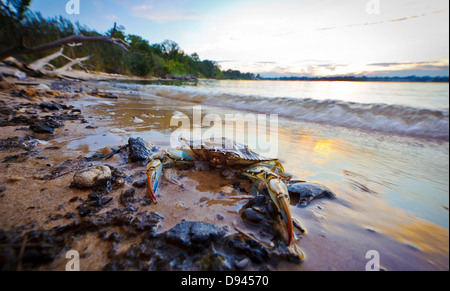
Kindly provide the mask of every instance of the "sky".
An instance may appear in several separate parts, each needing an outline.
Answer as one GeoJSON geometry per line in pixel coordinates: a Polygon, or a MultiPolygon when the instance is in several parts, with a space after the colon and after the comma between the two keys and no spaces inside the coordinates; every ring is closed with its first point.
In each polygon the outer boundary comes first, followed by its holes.
{"type": "Polygon", "coordinates": [[[80,0],[80,14],[69,15],[66,11],[67,0],[32,0],[31,9],[49,17],[61,16],[81,23],[100,32],[105,32],[112,28],[115,22],[125,27],[125,33],[139,35],[153,43],[160,43],[167,39],[177,42],[186,54],[198,53],[202,60],[207,59],[217,61],[223,70],[234,69],[244,72],[260,73],[263,77],[300,76],[358,75],[375,76],[449,76],[449,0],[219,0],[80,0]]]}

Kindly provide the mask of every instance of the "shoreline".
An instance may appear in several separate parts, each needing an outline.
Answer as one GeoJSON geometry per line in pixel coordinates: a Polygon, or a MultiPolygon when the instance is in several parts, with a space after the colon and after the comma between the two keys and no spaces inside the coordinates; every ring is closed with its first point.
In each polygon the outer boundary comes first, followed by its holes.
{"type": "MultiPolygon", "coordinates": [[[[145,258],[123,264],[123,260],[137,245],[163,260],[163,264],[147,265],[154,270],[243,270],[274,269],[281,262],[296,262],[293,266],[298,265],[299,256],[288,249],[277,247],[261,242],[249,246],[252,255],[227,245],[230,240],[246,245],[245,236],[235,229],[248,229],[242,222],[234,222],[249,201],[248,192],[251,185],[236,178],[229,180],[221,178],[219,171],[199,172],[195,169],[180,170],[170,169],[165,172],[164,189],[158,195],[158,204],[153,204],[147,195],[145,167],[141,160],[132,161],[133,149],[130,145],[131,139],[126,143],[111,144],[97,151],[91,151],[88,146],[80,156],[72,156],[65,140],[97,133],[119,133],[119,129],[108,128],[108,111],[99,112],[99,107],[111,100],[100,95],[113,93],[99,92],[96,98],[82,92],[98,92],[96,84],[36,79],[40,87],[48,86],[54,89],[59,82],[66,92],[21,86],[0,91],[1,132],[0,137],[0,219],[0,260],[6,263],[0,266],[2,270],[63,270],[66,262],[65,252],[71,249],[78,250],[82,256],[83,270],[140,270],[145,258]],[[92,189],[79,189],[74,186],[76,173],[94,167],[109,167],[111,173],[108,183],[96,186],[92,189]],[[266,254],[255,264],[252,258],[262,251],[266,254]],[[173,257],[187,257],[183,262],[173,263],[173,257]],[[168,193],[178,193],[184,197],[182,201],[168,193]],[[208,211],[190,211],[204,206],[208,211]],[[221,252],[214,251],[213,243],[221,252]],[[161,243],[172,246],[162,248],[161,243]],[[183,238],[189,232],[190,239],[183,238]],[[195,191],[201,185],[202,191],[195,191]],[[211,211],[219,214],[211,216],[211,211]],[[149,242],[148,237],[155,238],[149,242]]],[[[146,144],[146,148],[151,149],[156,147],[146,144]]]]}
{"type": "MultiPolygon", "coordinates": [[[[36,134],[29,130],[32,124],[2,127],[0,140],[15,137],[27,140],[28,134],[49,144],[39,144],[28,150],[24,149],[23,143],[9,143],[16,146],[0,150],[0,191],[0,227],[12,241],[22,245],[24,232],[37,231],[40,236],[49,238],[56,246],[55,259],[38,267],[39,270],[63,270],[66,261],[64,256],[66,249],[57,244],[60,234],[54,234],[54,229],[65,229],[79,234],[79,239],[72,239],[65,247],[79,250],[83,257],[83,270],[97,270],[118,268],[123,262],[123,255],[133,251],[132,245],[157,250],[156,242],[167,241],[174,228],[184,222],[195,221],[215,225],[224,230],[227,236],[237,235],[234,225],[245,232],[259,234],[267,241],[275,230],[246,225],[241,218],[241,213],[249,201],[244,189],[250,189],[250,185],[241,179],[229,180],[222,177],[220,172],[205,172],[194,169],[181,171],[173,169],[166,170],[162,189],[158,196],[158,204],[148,204],[146,189],[141,187],[145,176],[145,165],[129,162],[127,145],[128,137],[143,137],[146,142],[151,142],[163,147],[167,146],[166,136],[159,136],[156,131],[164,132],[173,112],[173,106],[163,110],[164,103],[148,112],[163,124],[154,131],[128,120],[122,121],[127,127],[111,127],[113,119],[129,118],[132,114],[143,119],[142,112],[146,112],[139,100],[130,95],[109,92],[107,87],[101,88],[97,82],[73,83],[72,91],[64,96],[34,96],[12,97],[10,89],[0,91],[0,106],[13,109],[18,116],[27,115],[26,120],[35,115],[63,115],[72,112],[79,117],[73,119],[62,116],[57,120],[64,123],[64,127],[56,128],[54,134],[36,134]],[[112,191],[108,194],[103,193],[104,189],[99,189],[101,198],[91,190],[81,190],[70,187],[74,173],[90,164],[97,165],[108,165],[122,173],[116,172],[112,191]],[[124,227],[126,215],[134,215],[150,235],[160,237],[149,245],[140,240],[142,236],[130,233],[139,231],[136,225],[124,227]],[[66,106],[60,110],[39,107],[43,102],[66,106]],[[81,217],[79,207],[84,205],[83,212],[94,211],[93,216],[81,217]],[[126,214],[127,206],[123,204],[130,196],[132,202],[129,211],[138,210],[126,214]],[[107,225],[98,226],[93,222],[93,218],[102,218],[107,225]],[[99,209],[92,208],[92,203],[107,203],[99,209]],[[121,177],[125,179],[124,187],[116,188],[121,177]],[[102,94],[111,95],[118,94],[117,98],[101,98],[102,94]],[[56,175],[54,180],[41,180],[48,175],[56,175]],[[94,231],[83,232],[82,227],[92,227],[94,231]],[[99,91],[99,96],[88,96],[93,91],[99,91]],[[134,128],[131,134],[127,134],[127,128],[134,128]],[[83,141],[73,144],[78,136],[83,141]],[[112,219],[119,220],[120,225],[114,224],[112,219]]],[[[293,207],[293,211],[306,226],[307,234],[299,237],[298,246],[305,252],[306,258],[302,264],[293,264],[283,258],[276,267],[267,263],[256,265],[249,262],[243,267],[236,267],[241,263],[226,259],[230,253],[218,249],[219,254],[239,270],[260,270],[265,267],[271,270],[359,270],[365,266],[364,254],[355,258],[355,252],[364,252],[368,246],[363,238],[372,237],[370,241],[387,252],[401,255],[412,260],[413,265],[383,257],[388,270],[444,270],[449,268],[441,259],[436,259],[435,264],[425,263],[436,250],[440,258],[448,257],[448,247],[442,246],[442,242],[448,241],[448,232],[425,220],[409,218],[401,211],[395,208],[399,220],[387,217],[383,221],[391,221],[392,225],[388,228],[366,216],[359,223],[347,224],[346,215],[363,210],[377,216],[377,211],[384,206],[372,207],[378,200],[369,196],[363,201],[356,195],[349,200],[341,196],[337,202],[323,202],[305,210],[293,207]],[[425,234],[436,239],[439,243],[437,249],[428,249],[425,234]],[[350,240],[347,235],[361,239],[350,240]],[[348,261],[345,257],[353,257],[354,261],[348,261]],[[412,232],[414,240],[408,240],[412,232]]],[[[50,85],[54,80],[38,80],[33,81],[50,85]]],[[[345,188],[331,184],[338,192],[343,193],[345,188]]],[[[193,270],[200,267],[192,264],[185,270],[193,270]]],[[[186,106],[179,103],[180,111],[186,106]]],[[[217,232],[211,227],[212,235],[217,232]]],[[[129,270],[137,267],[128,265],[129,270]]],[[[158,250],[159,255],[166,254],[158,250]]]]}

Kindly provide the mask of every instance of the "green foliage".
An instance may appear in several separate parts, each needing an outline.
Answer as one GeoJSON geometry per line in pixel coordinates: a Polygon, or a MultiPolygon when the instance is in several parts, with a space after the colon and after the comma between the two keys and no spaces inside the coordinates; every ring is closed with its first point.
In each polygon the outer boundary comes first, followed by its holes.
{"type": "MultiPolygon", "coordinates": [[[[130,46],[130,51],[126,52],[115,46],[103,43],[86,43],[79,47],[66,47],[65,54],[71,58],[78,58],[91,55],[94,56],[85,63],[93,70],[111,73],[141,76],[151,76],[164,77],[172,75],[183,76],[190,76],[202,78],[227,79],[255,79],[254,75],[249,73],[243,74],[238,71],[221,71],[220,67],[214,62],[209,60],[201,60],[198,54],[187,55],[175,41],[167,40],[160,44],[151,44],[140,36],[131,34],[127,35],[123,26],[117,26],[113,36],[126,41],[130,46]]],[[[21,44],[32,47],[47,43],[75,34],[82,34],[88,36],[97,36],[101,34],[77,23],[73,24],[70,20],[61,17],[45,18],[40,14],[27,11],[31,0],[13,0],[5,2],[0,0],[0,50],[21,44]]],[[[43,57],[50,52],[44,54],[20,56],[27,63],[43,57]]],[[[51,63],[58,67],[64,65],[65,59],[58,59],[51,63]]],[[[114,30],[110,29],[105,35],[110,36],[114,30]]]]}

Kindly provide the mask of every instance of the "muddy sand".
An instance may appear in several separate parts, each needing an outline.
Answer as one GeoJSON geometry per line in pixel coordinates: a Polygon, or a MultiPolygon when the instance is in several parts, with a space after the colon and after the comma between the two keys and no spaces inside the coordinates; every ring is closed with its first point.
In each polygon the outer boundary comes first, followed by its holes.
{"type": "MultiPolygon", "coordinates": [[[[166,170],[161,188],[157,195],[158,203],[154,205],[147,194],[145,168],[145,155],[162,150],[149,140],[144,141],[135,135],[126,143],[112,144],[95,151],[86,150],[81,154],[66,147],[66,139],[102,133],[115,133],[114,129],[109,128],[104,112],[98,110],[98,104],[117,98],[115,94],[99,91],[95,83],[37,80],[38,85],[4,86],[0,93],[0,270],[66,270],[66,253],[72,249],[80,253],[80,270],[295,270],[301,268],[300,250],[294,251],[285,246],[284,234],[273,204],[263,196],[255,198],[249,195],[251,184],[236,177],[226,177],[217,169],[190,167],[166,170]],[[107,177],[96,182],[95,186],[83,189],[74,183],[74,175],[79,172],[88,171],[94,167],[107,167],[107,177]]],[[[297,236],[301,239],[301,232],[297,230],[297,236]]]]}

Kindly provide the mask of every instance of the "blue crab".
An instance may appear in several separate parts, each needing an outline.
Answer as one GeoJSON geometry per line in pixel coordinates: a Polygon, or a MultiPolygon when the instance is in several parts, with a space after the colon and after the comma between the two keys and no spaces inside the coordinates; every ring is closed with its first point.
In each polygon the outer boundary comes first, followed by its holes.
{"type": "Polygon", "coordinates": [[[178,149],[162,152],[151,156],[147,166],[148,190],[153,203],[157,202],[155,195],[161,180],[163,168],[174,167],[180,165],[187,165],[199,161],[208,162],[212,167],[221,168],[232,167],[238,170],[240,174],[253,182],[251,193],[257,195],[262,190],[266,189],[281,215],[284,222],[287,233],[287,242],[288,246],[292,245],[295,237],[290,209],[290,201],[288,189],[285,183],[291,179],[290,175],[286,173],[281,163],[276,159],[272,159],[264,157],[252,151],[246,146],[225,138],[220,142],[208,141],[188,141],[183,139],[186,145],[178,149]]]}

